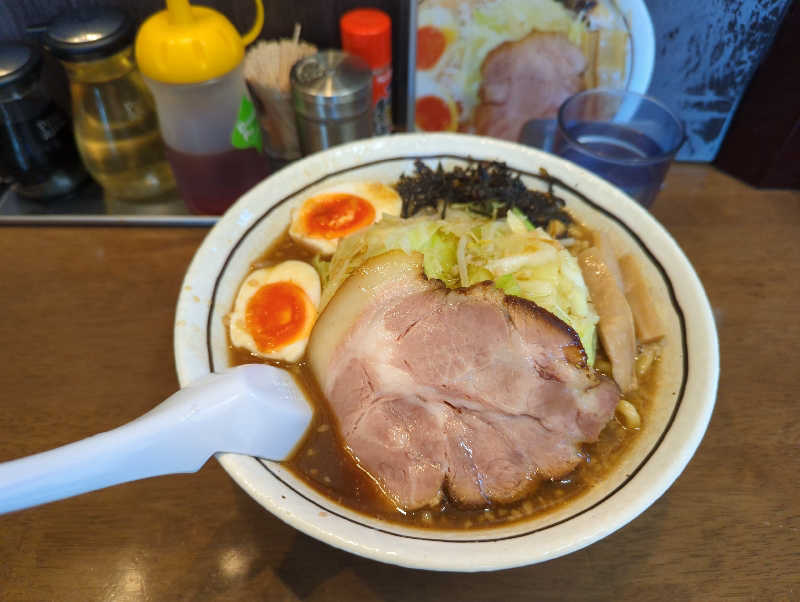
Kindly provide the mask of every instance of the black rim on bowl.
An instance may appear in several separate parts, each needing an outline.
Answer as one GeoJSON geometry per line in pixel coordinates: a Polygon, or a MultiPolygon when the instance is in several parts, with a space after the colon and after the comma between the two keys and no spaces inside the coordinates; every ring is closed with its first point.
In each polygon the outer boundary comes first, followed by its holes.
{"type": "MultiPolygon", "coordinates": [[[[659,273],[666,287],[672,307],[679,322],[681,338],[680,343],[683,357],[681,380],[674,406],[661,432],[641,461],[616,488],[589,506],[554,522],[507,536],[469,539],[448,539],[432,536],[414,535],[376,526],[338,512],[336,504],[322,505],[285,480],[272,469],[266,461],[255,458],[270,475],[300,497],[322,510],[361,527],[401,538],[452,543],[472,543],[504,541],[527,536],[564,524],[590,511],[604,503],[624,489],[649,461],[661,445],[672,426],[682,403],[687,383],[689,363],[685,319],[671,280],[663,266],[644,242],[623,219],[597,204],[584,194],[557,178],[508,166],[510,170],[521,176],[532,178],[546,183],[552,192],[565,191],[574,196],[590,207],[618,224],[639,247],[659,273]]],[[[451,154],[415,154],[393,157],[360,163],[325,175],[293,191],[280,199],[262,213],[239,237],[229,251],[215,280],[206,322],[206,349],[209,372],[227,367],[215,364],[211,340],[211,334],[219,287],[223,277],[234,256],[246,238],[279,207],[290,201],[307,190],[331,178],[343,175],[349,172],[381,164],[396,162],[412,163],[416,160],[453,160],[468,163],[481,159],[475,156],[451,154]]]]}

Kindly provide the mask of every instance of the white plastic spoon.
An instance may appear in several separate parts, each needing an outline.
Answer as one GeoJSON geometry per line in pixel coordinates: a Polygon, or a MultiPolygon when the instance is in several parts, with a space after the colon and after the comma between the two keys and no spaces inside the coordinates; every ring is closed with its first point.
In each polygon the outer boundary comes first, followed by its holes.
{"type": "Polygon", "coordinates": [[[45,452],[0,464],[0,514],[33,506],[122,483],[165,474],[196,472],[216,452],[242,453],[267,459],[284,460],[302,438],[314,412],[288,372],[272,366],[249,364],[205,377],[178,391],[145,415],[121,427],[45,452]]]}

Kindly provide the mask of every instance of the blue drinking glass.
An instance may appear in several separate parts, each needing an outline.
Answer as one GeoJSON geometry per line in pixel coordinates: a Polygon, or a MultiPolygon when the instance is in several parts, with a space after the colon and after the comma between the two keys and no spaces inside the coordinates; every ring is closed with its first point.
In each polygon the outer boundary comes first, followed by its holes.
{"type": "Polygon", "coordinates": [[[685,139],[684,127],[680,119],[666,106],[655,98],[624,90],[593,89],[581,92],[567,99],[559,109],[553,149],[556,154],[585,168],[611,182],[647,208],[651,206],[662,184],[670,164],[685,139]]]}

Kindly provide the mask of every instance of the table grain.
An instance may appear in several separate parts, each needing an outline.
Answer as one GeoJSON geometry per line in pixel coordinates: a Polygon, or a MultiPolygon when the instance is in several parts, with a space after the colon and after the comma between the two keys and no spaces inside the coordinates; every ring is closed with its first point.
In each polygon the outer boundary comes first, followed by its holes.
{"type": "MultiPolygon", "coordinates": [[[[301,534],[269,514],[242,492],[212,459],[198,474],[161,477],[123,485],[0,517],[0,601],[185,600],[671,600],[800,600],[800,387],[796,351],[800,336],[800,193],[788,191],[756,190],[706,165],[678,164],[672,170],[652,211],[681,245],[704,283],[719,329],[722,362],[718,399],[709,429],[695,457],[674,485],[639,518],[602,541],[567,556],[539,565],[481,574],[436,573],[388,566],[342,552],[301,534]]],[[[177,389],[172,346],[172,322],[183,275],[207,229],[193,228],[0,226],[0,462],[41,451],[123,424],[148,410],[177,389]]]]}

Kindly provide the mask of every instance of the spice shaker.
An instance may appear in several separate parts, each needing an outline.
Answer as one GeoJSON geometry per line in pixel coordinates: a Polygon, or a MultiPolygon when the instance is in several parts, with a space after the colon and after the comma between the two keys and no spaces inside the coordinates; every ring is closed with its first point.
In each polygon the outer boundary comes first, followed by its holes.
{"type": "Polygon", "coordinates": [[[263,6],[260,0],[255,0],[255,23],[243,37],[222,13],[204,6],[191,5],[187,0],[167,0],[166,8],[149,17],[140,27],[136,40],[136,58],[148,86],[154,95],[168,157],[174,171],[182,197],[193,212],[204,214],[221,214],[240,196],[267,176],[270,170],[268,160],[262,153],[261,131],[254,106],[246,88],[243,70],[246,45],[254,41],[263,27],[263,6]]]}
{"type": "Polygon", "coordinates": [[[61,61],[69,78],[75,138],[85,166],[103,188],[107,201],[121,201],[152,202],[174,197],[176,184],[166,159],[153,99],[148,91],[134,62],[132,44],[135,30],[133,20],[122,10],[111,7],[86,7],[66,11],[48,24],[42,40],[46,48],[61,61]]]}
{"type": "Polygon", "coordinates": [[[342,143],[371,136],[373,131],[371,113],[372,83],[372,73],[367,63],[358,57],[336,50],[326,50],[298,61],[291,70],[292,97],[301,149],[305,155],[342,143]]]}
{"type": "Polygon", "coordinates": [[[391,30],[391,19],[387,13],[378,9],[365,8],[348,11],[340,19],[340,29],[343,50],[364,59],[372,70],[373,135],[384,135],[392,132],[391,99],[392,61],[391,30]]]}
{"type": "Polygon", "coordinates": [[[44,92],[41,85],[42,55],[38,48],[20,43],[1,43],[0,48],[0,175],[5,174],[13,179],[15,192],[21,196],[30,199],[45,199],[63,196],[74,190],[89,177],[82,165],[72,134],[68,117],[44,92]]]}

